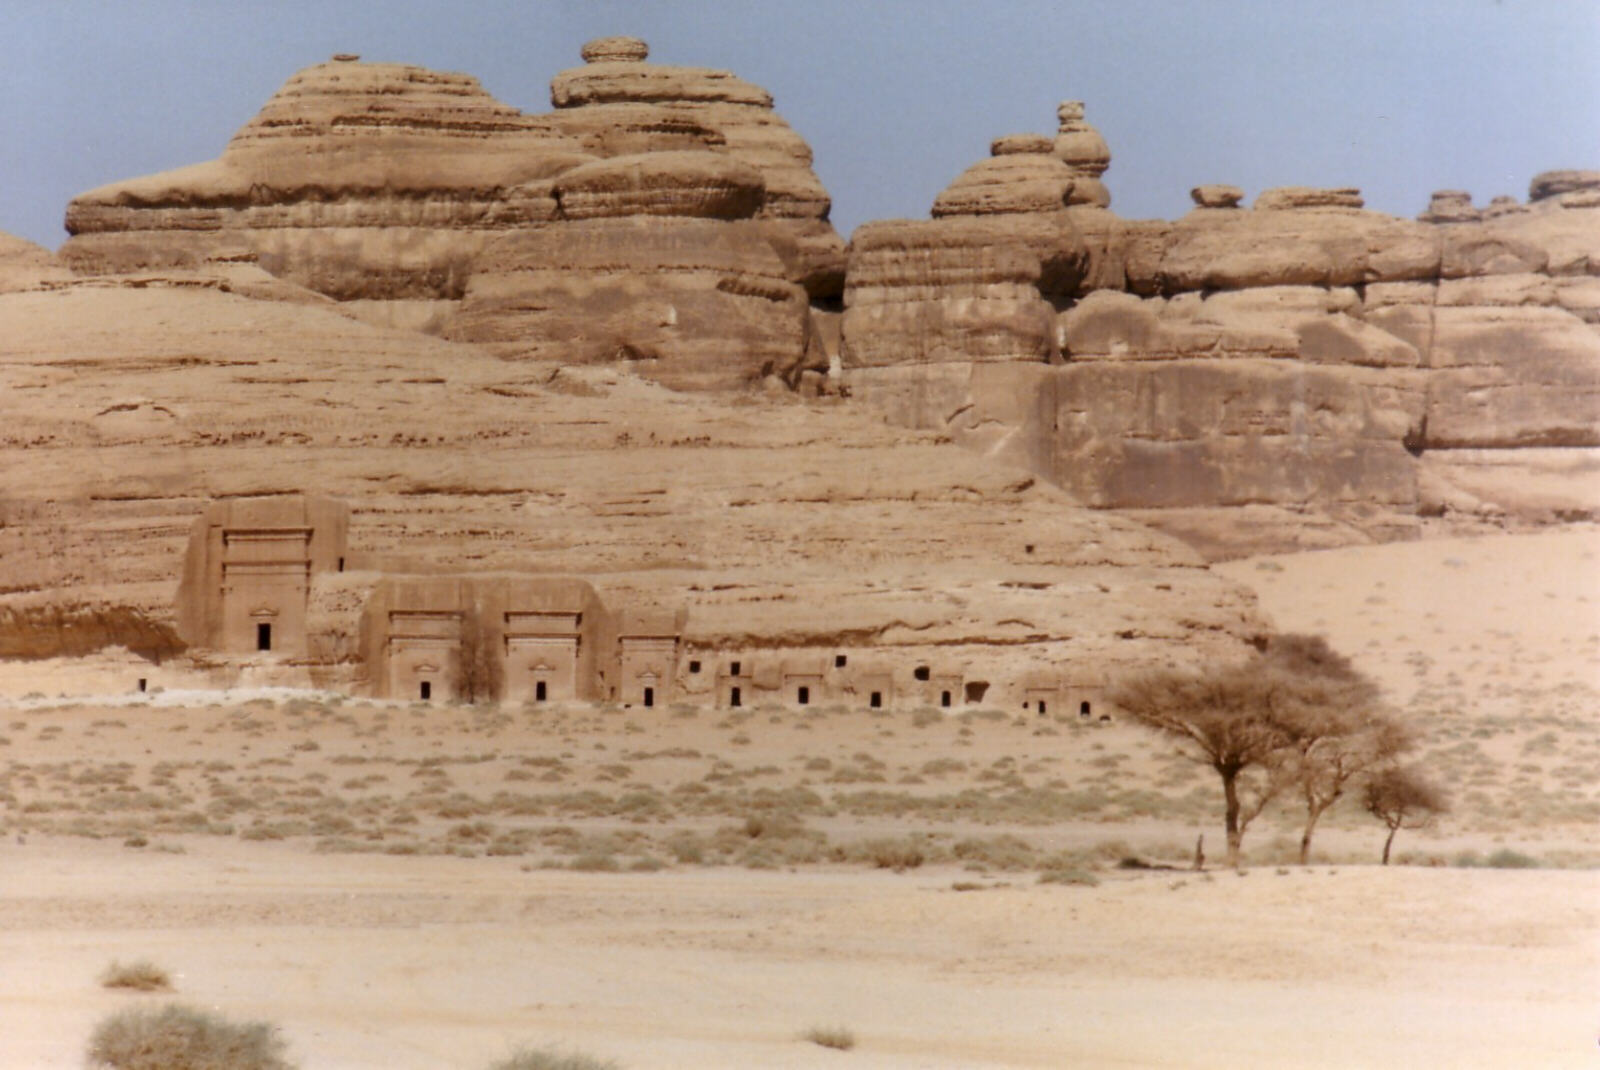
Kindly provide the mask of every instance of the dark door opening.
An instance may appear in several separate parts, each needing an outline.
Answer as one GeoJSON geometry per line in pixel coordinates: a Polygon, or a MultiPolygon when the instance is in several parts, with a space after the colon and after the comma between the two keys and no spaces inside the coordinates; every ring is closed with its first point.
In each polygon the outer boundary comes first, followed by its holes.
{"type": "Polygon", "coordinates": [[[952,695],[950,691],[946,690],[941,692],[941,706],[947,708],[951,706],[952,700],[952,695]]]}
{"type": "Polygon", "coordinates": [[[808,705],[810,696],[808,686],[799,686],[797,690],[797,701],[799,705],[808,705]]]}
{"type": "Polygon", "coordinates": [[[147,678],[138,678],[137,685],[138,691],[142,693],[147,691],[147,678]]]}
{"type": "Polygon", "coordinates": [[[653,707],[654,703],[654,691],[653,687],[645,687],[643,690],[643,706],[647,708],[653,707]]]}
{"type": "Polygon", "coordinates": [[[268,623],[258,623],[256,631],[257,635],[257,651],[270,651],[272,647],[272,625],[268,623]]]}
{"type": "Polygon", "coordinates": [[[535,702],[544,702],[547,698],[547,685],[545,681],[536,681],[535,688],[535,702]]]}
{"type": "Polygon", "coordinates": [[[736,708],[741,706],[741,690],[738,686],[730,689],[730,698],[729,705],[736,708]]]}
{"type": "Polygon", "coordinates": [[[1047,713],[1047,701],[1042,699],[1038,700],[1038,714],[1042,716],[1047,713]]]}
{"type": "Polygon", "coordinates": [[[836,654],[834,661],[835,668],[842,668],[847,666],[848,662],[847,654],[836,654]]]}
{"type": "Polygon", "coordinates": [[[741,675],[741,662],[737,661],[732,661],[730,667],[730,675],[737,677],[737,676],[741,675]]]}
{"type": "Polygon", "coordinates": [[[701,670],[701,662],[698,660],[691,660],[688,665],[688,669],[691,674],[698,674],[701,670]]]}
{"type": "Polygon", "coordinates": [[[930,680],[930,671],[927,665],[916,666],[913,673],[914,679],[920,682],[924,682],[930,680]]]}
{"type": "Polygon", "coordinates": [[[422,701],[427,701],[431,700],[431,681],[420,681],[419,696],[422,701]]]}
{"type": "Polygon", "coordinates": [[[984,699],[989,685],[984,681],[965,682],[964,689],[964,695],[966,703],[979,703],[984,699]]]}
{"type": "Polygon", "coordinates": [[[1086,718],[1091,716],[1091,705],[1089,701],[1085,700],[1080,703],[1079,713],[1080,717],[1086,718]]]}
{"type": "Polygon", "coordinates": [[[869,699],[869,706],[874,709],[881,708],[882,704],[882,693],[879,691],[871,691],[869,699]]]}

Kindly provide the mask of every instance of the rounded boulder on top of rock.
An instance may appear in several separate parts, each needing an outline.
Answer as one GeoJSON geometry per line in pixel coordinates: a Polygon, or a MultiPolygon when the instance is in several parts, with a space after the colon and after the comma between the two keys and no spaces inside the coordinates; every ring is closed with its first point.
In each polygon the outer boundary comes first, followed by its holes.
{"type": "Polygon", "coordinates": [[[1535,202],[1572,193],[1587,191],[1600,191],[1600,171],[1592,170],[1565,169],[1543,172],[1536,175],[1530,182],[1529,201],[1535,202]]]}
{"type": "Polygon", "coordinates": [[[628,36],[612,36],[589,40],[580,49],[581,58],[587,63],[626,62],[643,62],[648,58],[649,52],[648,44],[640,38],[628,36]]]}
{"type": "Polygon", "coordinates": [[[1108,144],[1098,130],[1085,120],[1085,104],[1081,101],[1062,101],[1058,107],[1058,131],[1053,142],[1053,153],[1070,168],[1076,179],[1070,200],[1071,204],[1110,208],[1110,194],[1101,177],[1109,167],[1111,156],[1108,144]]]}
{"type": "Polygon", "coordinates": [[[1192,201],[1198,206],[1204,208],[1233,209],[1239,208],[1245,192],[1238,186],[1226,184],[1205,184],[1191,189],[1190,194],[1192,201]]]}
{"type": "Polygon", "coordinates": [[[1473,206],[1471,194],[1467,191],[1453,190],[1440,190],[1432,193],[1428,208],[1417,217],[1420,222],[1443,223],[1477,222],[1482,219],[1483,213],[1473,206]]]}

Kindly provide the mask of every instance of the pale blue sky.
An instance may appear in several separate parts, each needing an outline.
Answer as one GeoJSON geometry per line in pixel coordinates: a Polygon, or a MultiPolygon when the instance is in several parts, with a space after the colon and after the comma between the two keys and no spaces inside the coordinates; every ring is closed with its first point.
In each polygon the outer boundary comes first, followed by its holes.
{"type": "Polygon", "coordinates": [[[1482,204],[1498,193],[1525,197],[1532,174],[1557,167],[1600,168],[1600,3],[1595,0],[1231,0],[800,0],[794,3],[642,0],[493,0],[350,2],[343,0],[0,0],[0,229],[56,247],[67,199],[98,184],[211,158],[292,72],[339,51],[472,73],[499,99],[528,111],[549,110],[548,81],[559,69],[579,65],[578,48],[589,37],[623,32],[645,37],[659,62],[727,68],[773,91],[780,112],[811,143],[842,234],[866,219],[925,215],[935,194],[1004,132],[1054,132],[1056,102],[1080,97],[1114,151],[1107,181],[1122,216],[1174,218],[1187,210],[1191,185],[1231,181],[1254,193],[1281,184],[1359,185],[1375,209],[1411,217],[1437,188],[1465,188],[1482,204]]]}

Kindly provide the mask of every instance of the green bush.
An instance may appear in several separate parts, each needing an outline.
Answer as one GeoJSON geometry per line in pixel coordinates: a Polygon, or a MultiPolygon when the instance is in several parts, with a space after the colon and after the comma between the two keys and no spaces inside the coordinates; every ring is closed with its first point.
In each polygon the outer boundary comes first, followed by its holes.
{"type": "Polygon", "coordinates": [[[102,1021],[92,1033],[88,1051],[89,1065],[114,1070],[290,1070],[294,1066],[283,1057],[284,1044],[273,1025],[259,1022],[237,1023],[188,1007],[172,1004],[158,1010],[138,1009],[118,1013],[102,1021]]]}

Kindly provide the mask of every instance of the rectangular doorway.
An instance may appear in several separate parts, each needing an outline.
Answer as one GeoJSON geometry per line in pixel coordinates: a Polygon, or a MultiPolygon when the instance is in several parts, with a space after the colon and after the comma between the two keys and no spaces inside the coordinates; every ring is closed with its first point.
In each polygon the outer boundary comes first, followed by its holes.
{"type": "Polygon", "coordinates": [[[270,651],[272,647],[272,625],[268,623],[258,623],[256,627],[257,651],[270,651]]]}

